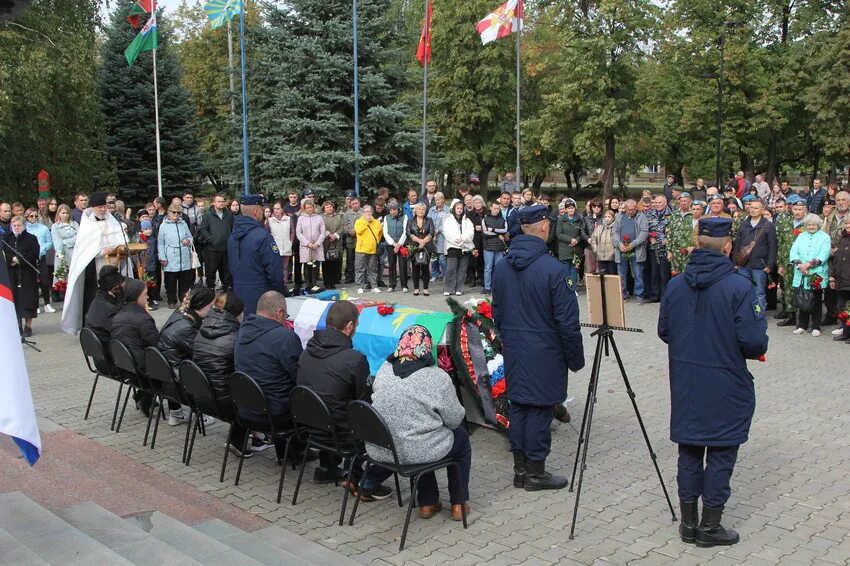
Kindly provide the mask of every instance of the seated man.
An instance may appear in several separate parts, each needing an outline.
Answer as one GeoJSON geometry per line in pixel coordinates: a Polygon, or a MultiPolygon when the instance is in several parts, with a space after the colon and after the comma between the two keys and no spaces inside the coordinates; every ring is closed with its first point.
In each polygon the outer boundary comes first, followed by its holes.
{"type": "MultiPolygon", "coordinates": [[[[328,407],[335,424],[337,438],[342,449],[354,447],[355,442],[347,423],[347,409],[350,402],[361,399],[371,401],[368,383],[369,367],[365,355],[353,349],[352,338],[356,328],[359,315],[356,305],[348,301],[339,301],[332,304],[328,311],[326,319],[326,329],[315,331],[298,363],[297,383],[312,390],[320,396],[328,407]]],[[[337,468],[339,460],[330,454],[320,453],[320,466],[315,471],[314,480],[318,483],[331,483],[345,477],[348,471],[337,468]]],[[[379,482],[363,482],[364,492],[361,497],[364,502],[387,498],[393,491],[379,483],[385,478],[381,477],[379,482]]],[[[317,436],[317,439],[332,444],[332,438],[317,436]]],[[[383,471],[375,469],[376,475],[369,478],[373,480],[383,471]]],[[[359,466],[355,466],[355,474],[359,480],[359,466]]]]}
{"type": "MultiPolygon", "coordinates": [[[[113,318],[120,309],[123,302],[123,293],[124,277],[116,266],[105,265],[101,268],[98,277],[98,291],[86,315],[84,323],[86,327],[92,330],[98,338],[102,345],[107,359],[111,360],[109,348],[109,342],[112,338],[111,331],[113,318]]],[[[96,361],[95,366],[100,373],[109,374],[111,370],[110,364],[96,361]]]]}
{"type": "MultiPolygon", "coordinates": [[[[276,291],[266,291],[257,302],[257,312],[248,316],[239,328],[234,349],[235,369],[250,376],[264,392],[276,430],[292,429],[292,419],[290,411],[290,392],[294,387],[298,360],[303,350],[298,336],[291,330],[285,327],[287,308],[285,296],[276,291]]],[[[235,424],[228,442],[232,451],[239,453],[244,449],[246,458],[250,456],[252,450],[242,445],[245,429],[235,424]]],[[[263,415],[243,410],[240,415],[243,421],[255,424],[257,430],[265,431],[269,426],[263,415]]],[[[285,443],[276,443],[278,458],[283,458],[285,443]]],[[[300,454],[291,454],[292,458],[300,458],[300,454]]]]}

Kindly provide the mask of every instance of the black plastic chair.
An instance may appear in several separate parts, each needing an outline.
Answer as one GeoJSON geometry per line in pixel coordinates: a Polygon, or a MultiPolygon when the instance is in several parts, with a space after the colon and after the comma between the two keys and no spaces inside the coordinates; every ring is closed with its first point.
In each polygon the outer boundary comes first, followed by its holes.
{"type": "MultiPolygon", "coordinates": [[[[364,478],[371,467],[376,466],[411,479],[411,490],[406,517],[401,538],[399,550],[403,550],[419,482],[423,474],[445,468],[453,468],[456,473],[461,474],[458,464],[448,457],[435,462],[411,465],[400,465],[392,435],[382,416],[369,404],[363,401],[354,401],[349,405],[348,412],[349,425],[355,437],[361,442],[373,444],[392,452],[394,463],[387,463],[374,461],[365,453],[361,457],[366,463],[364,474],[364,478]]],[[[357,496],[348,525],[352,526],[360,500],[357,496]]],[[[461,505],[463,524],[464,529],[468,528],[465,505],[461,505]]]]}
{"type": "Polygon", "coordinates": [[[189,429],[192,429],[191,438],[188,447],[184,446],[184,463],[188,466],[190,462],[196,436],[199,429],[205,437],[203,421],[203,415],[208,415],[222,421],[230,423],[233,419],[231,414],[226,414],[222,412],[219,400],[206,375],[197,364],[190,360],[184,360],[179,367],[180,382],[189,401],[189,405],[191,409],[187,431],[187,439],[189,434],[189,429]],[[195,418],[194,426],[191,422],[195,418]]]}
{"type": "MultiPolygon", "coordinates": [[[[129,397],[132,391],[136,390],[144,392],[153,396],[154,394],[146,375],[138,367],[131,353],[125,344],[115,339],[110,341],[109,348],[113,363],[118,370],[123,379],[127,380],[128,386],[122,408],[116,428],[114,432],[119,432],[122,423],[129,397]]],[[[150,427],[150,418],[145,434],[143,444],[146,446],[150,427]]],[[[154,409],[153,403],[150,408],[151,413],[154,409]]]]}
{"type": "MultiPolygon", "coordinates": [[[[286,441],[288,446],[290,438],[295,434],[294,429],[278,430],[271,415],[265,395],[257,383],[243,372],[235,372],[230,379],[231,398],[233,405],[233,412],[234,418],[228,434],[220,476],[220,482],[224,481],[225,472],[233,427],[238,424],[244,428],[245,432],[240,449],[240,460],[234,485],[238,485],[244,461],[244,455],[248,438],[252,429],[268,434],[273,440],[277,439],[286,441]],[[240,416],[240,410],[250,411],[266,419],[266,427],[259,427],[255,421],[248,421],[240,416]]],[[[283,461],[278,460],[282,467],[286,465],[287,454],[284,454],[283,461]]]]}
{"type": "MultiPolygon", "coordinates": [[[[295,506],[302,481],[308,455],[308,451],[311,447],[343,459],[351,459],[346,479],[348,486],[352,484],[353,469],[359,452],[355,446],[345,447],[340,443],[332,416],[326,404],[318,394],[305,386],[296,386],[290,394],[290,403],[296,433],[287,442],[284,457],[288,455],[289,445],[293,438],[297,438],[306,446],[294,492],[292,502],[295,506]]],[[[347,486],[342,499],[339,523],[342,527],[349,492],[347,486]]],[[[277,497],[277,502],[280,503],[286,469],[284,465],[281,472],[277,497]]],[[[339,485],[335,477],[334,484],[339,485]]]]}
{"type": "Polygon", "coordinates": [[[125,380],[121,378],[96,334],[89,328],[82,328],[79,335],[82,351],[89,371],[94,374],[94,380],[84,417],[86,421],[88,417],[99,378],[104,377],[119,383],[119,387],[114,407],[110,430],[114,431],[123,388],[125,380]],[[109,372],[103,372],[97,366],[109,367],[109,372]]]}
{"type": "MultiPolygon", "coordinates": [[[[176,378],[175,370],[160,351],[154,347],[147,347],[145,351],[145,364],[150,383],[156,397],[159,401],[159,407],[150,448],[154,449],[158,430],[159,421],[165,418],[164,406],[166,400],[182,404],[189,404],[188,400],[176,378]]],[[[188,427],[183,452],[184,456],[188,439],[188,427]]],[[[154,412],[150,411],[149,419],[153,419],[154,412]]]]}

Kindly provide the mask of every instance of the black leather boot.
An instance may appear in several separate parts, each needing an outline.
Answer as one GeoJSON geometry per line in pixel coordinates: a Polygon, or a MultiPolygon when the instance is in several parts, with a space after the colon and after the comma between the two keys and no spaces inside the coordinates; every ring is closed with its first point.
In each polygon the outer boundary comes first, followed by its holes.
{"type": "Polygon", "coordinates": [[[526,468],[525,487],[525,491],[552,490],[561,489],[568,486],[569,480],[565,477],[553,475],[545,471],[545,461],[537,461],[527,460],[526,468]]]}
{"type": "Polygon", "coordinates": [[[713,508],[703,505],[702,518],[699,526],[696,531],[695,541],[697,546],[701,547],[724,546],[736,544],[740,539],[738,533],[733,530],[726,530],[720,523],[722,519],[723,507],[717,508],[713,508]]]}
{"type": "Polygon", "coordinates": [[[696,530],[699,522],[698,505],[698,501],[685,501],[680,499],[681,521],[679,529],[681,540],[687,543],[694,543],[696,530]]]}
{"type": "Polygon", "coordinates": [[[785,310],[784,306],[779,308],[781,309],[772,317],[776,320],[781,320],[787,318],[790,314],[785,310]]]}
{"type": "Polygon", "coordinates": [[[525,484],[527,460],[525,454],[521,452],[513,452],[514,462],[514,487],[519,488],[523,488],[525,484]]]}
{"type": "Polygon", "coordinates": [[[788,326],[796,326],[797,322],[796,313],[791,313],[789,317],[784,320],[777,323],[777,326],[781,327],[788,326]]]}

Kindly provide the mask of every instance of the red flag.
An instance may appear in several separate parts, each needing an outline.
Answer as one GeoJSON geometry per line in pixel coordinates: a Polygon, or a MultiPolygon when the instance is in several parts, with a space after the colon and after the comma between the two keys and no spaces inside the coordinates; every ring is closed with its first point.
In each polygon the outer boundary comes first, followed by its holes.
{"type": "Polygon", "coordinates": [[[147,13],[143,7],[137,2],[134,2],[131,7],[129,11],[129,15],[127,16],[127,20],[134,29],[139,29],[140,21],[140,16],[147,13]]]}
{"type": "Polygon", "coordinates": [[[137,0],[137,3],[144,9],[146,13],[151,13],[153,8],[154,0],[137,0]]]}
{"type": "Polygon", "coordinates": [[[522,0],[508,0],[493,12],[489,14],[476,25],[476,29],[479,34],[484,45],[497,39],[508,36],[522,27],[523,13],[523,4],[522,0]]]}
{"type": "Polygon", "coordinates": [[[432,3],[429,1],[427,5],[427,11],[423,25],[416,56],[417,60],[423,65],[430,63],[431,57],[431,33],[432,11],[432,3]]]}

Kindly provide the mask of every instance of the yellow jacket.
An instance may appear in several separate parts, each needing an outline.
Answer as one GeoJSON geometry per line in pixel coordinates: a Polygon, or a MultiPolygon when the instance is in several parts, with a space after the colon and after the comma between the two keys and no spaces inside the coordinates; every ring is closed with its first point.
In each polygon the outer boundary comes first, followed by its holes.
{"type": "Polygon", "coordinates": [[[355,221],[354,226],[356,241],[355,252],[358,253],[373,255],[377,253],[377,247],[378,243],[383,236],[383,231],[381,222],[373,217],[371,221],[368,222],[362,217],[355,221]]]}

